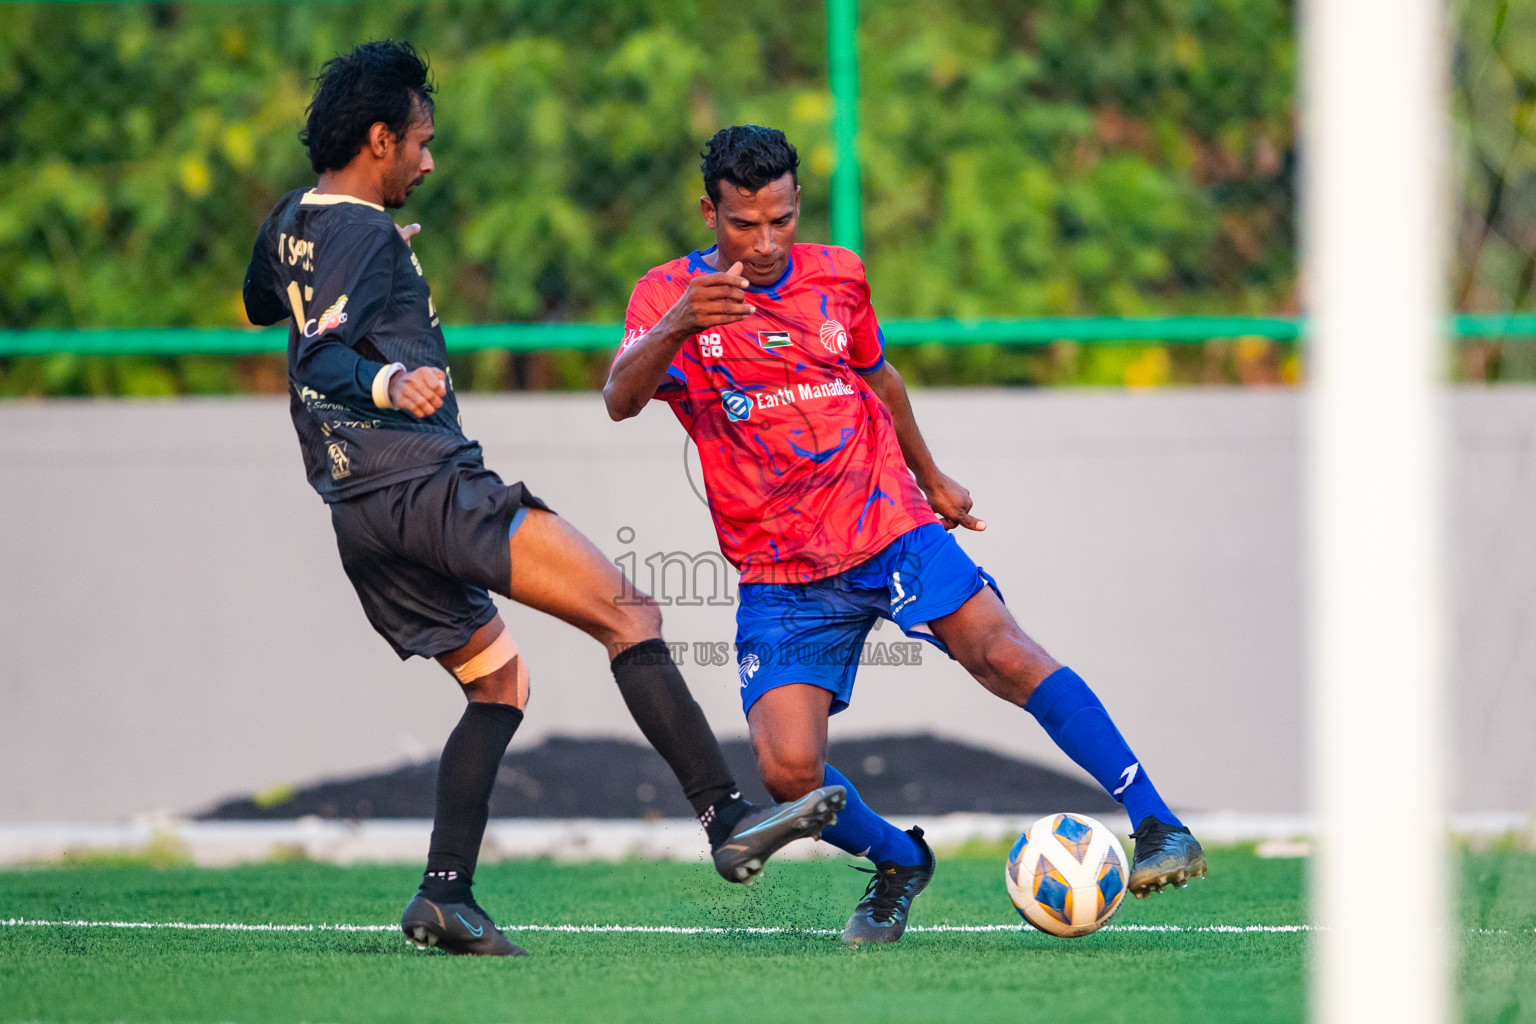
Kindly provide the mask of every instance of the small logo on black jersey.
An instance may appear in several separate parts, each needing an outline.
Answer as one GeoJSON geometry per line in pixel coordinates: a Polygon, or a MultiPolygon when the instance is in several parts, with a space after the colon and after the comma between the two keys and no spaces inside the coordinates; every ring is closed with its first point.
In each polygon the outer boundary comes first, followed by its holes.
{"type": "Polygon", "coordinates": [[[786,331],[760,331],[757,335],[761,348],[772,349],[789,346],[791,342],[790,334],[786,331]]]}
{"type": "Polygon", "coordinates": [[[348,320],[345,308],[349,297],[344,294],[318,318],[315,334],[321,334],[329,330],[337,329],[348,320]]]}
{"type": "Polygon", "coordinates": [[[351,471],[349,455],[347,455],[345,442],[335,441],[328,445],[328,453],[330,460],[330,473],[333,480],[340,480],[350,476],[351,471]]]}

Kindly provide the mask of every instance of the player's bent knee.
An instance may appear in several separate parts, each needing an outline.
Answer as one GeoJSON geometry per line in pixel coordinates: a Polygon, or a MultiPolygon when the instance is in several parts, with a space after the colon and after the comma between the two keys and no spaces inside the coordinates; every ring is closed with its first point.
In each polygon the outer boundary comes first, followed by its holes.
{"type": "Polygon", "coordinates": [[[520,708],[525,707],[530,691],[530,675],[526,664],[508,630],[504,630],[485,648],[461,664],[448,669],[462,684],[468,700],[508,704],[520,708]]]}
{"type": "Polygon", "coordinates": [[[994,639],[985,646],[978,664],[971,670],[991,692],[1011,702],[1021,704],[1026,701],[1043,678],[1060,666],[1041,651],[1008,635],[994,639]]]}
{"type": "Polygon", "coordinates": [[[1010,700],[1020,692],[1033,689],[1030,678],[1032,665],[1027,652],[1010,637],[998,637],[989,641],[979,652],[979,657],[973,658],[967,667],[991,692],[1010,700]]]}
{"type": "Polygon", "coordinates": [[[774,799],[780,801],[797,799],[822,785],[825,770],[823,760],[815,754],[797,756],[791,752],[760,759],[760,769],[765,787],[774,799]]]}
{"type": "Polygon", "coordinates": [[[638,628],[642,631],[659,635],[663,624],[663,616],[659,605],[647,595],[642,595],[643,601],[637,605],[628,606],[638,628]]]}
{"type": "Polygon", "coordinates": [[[505,675],[499,673],[465,686],[464,693],[469,702],[492,703],[509,705],[520,709],[525,709],[529,691],[526,686],[520,687],[514,677],[509,673],[505,675]]]}
{"type": "Polygon", "coordinates": [[[635,600],[615,605],[616,619],[614,630],[620,641],[636,642],[661,636],[663,620],[660,608],[648,595],[636,591],[635,600]]]}

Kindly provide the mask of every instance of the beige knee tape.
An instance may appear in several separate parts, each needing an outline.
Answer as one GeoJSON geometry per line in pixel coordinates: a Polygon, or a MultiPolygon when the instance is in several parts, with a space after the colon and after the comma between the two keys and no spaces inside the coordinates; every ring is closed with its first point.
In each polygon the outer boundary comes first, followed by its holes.
{"type": "Polygon", "coordinates": [[[504,629],[491,644],[466,662],[451,670],[462,685],[496,672],[516,657],[518,661],[517,676],[517,690],[520,704],[526,700],[529,687],[529,674],[524,660],[519,655],[519,651],[508,630],[504,629]]]}

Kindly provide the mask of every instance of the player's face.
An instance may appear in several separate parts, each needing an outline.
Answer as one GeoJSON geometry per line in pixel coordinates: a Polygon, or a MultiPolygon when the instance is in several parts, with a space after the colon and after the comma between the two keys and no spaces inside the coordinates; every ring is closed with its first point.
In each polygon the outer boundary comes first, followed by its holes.
{"type": "Polygon", "coordinates": [[[716,235],[719,266],[723,270],[739,260],[743,268],[743,274],[753,285],[764,286],[774,284],[783,274],[794,242],[799,210],[799,189],[791,174],[787,173],[755,192],[746,192],[726,181],[720,182],[720,200],[717,204],[704,196],[702,206],[706,222],[716,235]]]}
{"type": "Polygon", "coordinates": [[[398,139],[394,149],[395,158],[384,184],[384,205],[389,208],[401,208],[410,194],[435,167],[429,146],[434,137],[434,123],[432,115],[417,102],[418,115],[403,136],[398,139]]]}

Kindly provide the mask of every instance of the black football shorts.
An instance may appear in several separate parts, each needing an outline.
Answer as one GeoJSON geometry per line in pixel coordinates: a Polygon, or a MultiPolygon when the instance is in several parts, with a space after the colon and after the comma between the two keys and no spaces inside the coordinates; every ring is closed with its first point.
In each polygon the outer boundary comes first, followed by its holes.
{"type": "Polygon", "coordinates": [[[445,462],[434,474],[400,482],[330,505],[341,560],[370,622],[404,660],[414,655],[430,658],[459,648],[497,613],[488,591],[508,595],[511,574],[509,536],[521,508],[549,509],[519,482],[509,485],[478,461],[445,462]]]}

